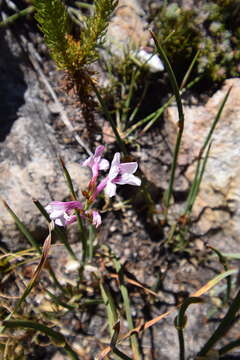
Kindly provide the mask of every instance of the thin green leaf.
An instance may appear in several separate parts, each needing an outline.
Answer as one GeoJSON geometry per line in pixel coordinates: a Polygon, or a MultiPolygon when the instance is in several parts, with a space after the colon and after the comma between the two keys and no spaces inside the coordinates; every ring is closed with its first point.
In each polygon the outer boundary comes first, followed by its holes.
{"type": "Polygon", "coordinates": [[[225,354],[233,349],[237,347],[240,347],[240,339],[236,339],[238,340],[233,341],[226,345],[222,347],[219,351],[219,355],[221,356],[225,354]]]}
{"type": "Polygon", "coordinates": [[[203,162],[201,158],[198,160],[197,168],[195,174],[194,180],[192,185],[187,199],[187,203],[186,207],[185,214],[190,213],[192,209],[200,189],[200,187],[205,170],[206,169],[207,161],[208,160],[211,147],[211,143],[210,143],[207,150],[206,154],[203,160],[203,162]]]}
{"type": "Polygon", "coordinates": [[[133,360],[125,354],[115,347],[116,348],[112,349],[112,352],[120,358],[120,359],[125,360],[133,360]]]}
{"type": "Polygon", "coordinates": [[[165,52],[155,36],[155,34],[151,33],[156,47],[159,54],[164,63],[169,76],[172,87],[176,100],[178,112],[179,119],[178,126],[178,132],[175,146],[174,150],[172,163],[170,175],[169,185],[167,190],[164,195],[165,214],[166,216],[169,206],[173,191],[173,186],[175,178],[175,175],[178,157],[183,132],[184,128],[184,117],[183,108],[181,100],[181,97],[178,85],[172,68],[165,52]]]}
{"type": "Polygon", "coordinates": [[[222,253],[223,256],[227,258],[234,259],[240,259],[240,253],[222,253]]]}
{"type": "Polygon", "coordinates": [[[71,359],[75,360],[79,360],[78,356],[76,353],[70,346],[67,342],[64,336],[60,333],[42,324],[34,322],[35,321],[17,320],[8,320],[3,322],[3,325],[7,328],[23,328],[32,329],[36,331],[39,331],[53,339],[56,344],[61,347],[65,349],[66,352],[70,355],[71,359]]]}
{"type": "Polygon", "coordinates": [[[18,311],[21,305],[29,294],[35,285],[39,278],[40,274],[42,271],[46,263],[50,249],[51,245],[51,239],[52,231],[54,227],[54,223],[50,223],[49,228],[49,234],[45,241],[43,245],[42,251],[42,255],[39,263],[36,269],[35,270],[33,275],[22,295],[15,306],[13,311],[10,315],[9,318],[18,311]]]}
{"type": "Polygon", "coordinates": [[[157,39],[156,35],[152,32],[151,33],[151,34],[158,52],[165,65],[166,69],[168,73],[169,77],[176,100],[179,116],[179,127],[183,127],[184,125],[184,116],[183,109],[180,92],[179,89],[176,78],[170,63],[166,54],[162,47],[157,39]]]}
{"type": "MultiPolygon", "coordinates": [[[[119,277],[119,281],[120,289],[123,300],[124,305],[124,309],[126,314],[128,325],[129,330],[132,330],[134,327],[131,310],[130,301],[127,288],[124,282],[124,278],[122,266],[116,257],[113,258],[113,263],[117,273],[119,277]]],[[[139,347],[138,338],[136,334],[132,334],[130,339],[133,353],[136,360],[141,359],[140,349],[139,347]]]]}
{"type": "Polygon", "coordinates": [[[188,80],[190,76],[194,66],[199,56],[200,52],[200,50],[198,50],[189,67],[184,77],[180,86],[181,91],[185,86],[186,85],[188,80]]]}
{"type": "Polygon", "coordinates": [[[62,158],[60,158],[60,162],[65,178],[70,192],[74,200],[77,200],[77,196],[74,189],[70,174],[69,173],[62,158]]]}
{"type": "Polygon", "coordinates": [[[109,329],[110,335],[113,336],[114,330],[114,326],[118,320],[118,317],[116,305],[115,306],[114,300],[106,284],[104,284],[103,280],[101,280],[100,285],[101,294],[103,299],[104,305],[105,303],[107,313],[109,329]]]}
{"type": "Polygon", "coordinates": [[[187,298],[186,298],[180,307],[179,313],[177,317],[176,316],[175,325],[176,327],[182,329],[184,328],[186,324],[185,317],[185,313],[188,308],[191,304],[197,304],[202,302],[203,300],[199,297],[189,297],[187,298]]]}
{"type": "MultiPolygon", "coordinates": [[[[134,131],[139,127],[148,122],[153,121],[155,122],[161,115],[164,111],[169,105],[173,99],[173,97],[171,97],[165,104],[155,111],[146,117],[142,119],[128,129],[125,134],[125,137],[127,137],[134,131]]],[[[145,129],[147,128],[144,128],[143,132],[147,131],[145,129]]],[[[151,124],[152,126],[152,123],[151,124]]]]}
{"type": "Polygon", "coordinates": [[[191,210],[193,206],[197,195],[199,191],[200,186],[205,169],[208,156],[210,150],[210,146],[209,143],[211,139],[213,133],[220,119],[223,110],[227,100],[230,94],[231,88],[230,88],[226,94],[222,102],[215,118],[212,124],[204,142],[204,143],[199,152],[197,165],[193,182],[187,199],[186,204],[185,214],[186,214],[191,211],[191,210]],[[202,158],[203,154],[207,147],[208,147],[205,158],[203,161],[203,164],[201,168],[202,158]]]}
{"type": "Polygon", "coordinates": [[[117,142],[121,150],[124,154],[126,156],[128,155],[127,150],[124,142],[119,133],[117,128],[116,127],[111,115],[107,108],[107,107],[101,95],[93,81],[90,79],[89,79],[91,86],[95,93],[103,111],[113,131],[117,142]]]}
{"type": "MultiPolygon", "coordinates": [[[[134,333],[138,333],[139,334],[147,329],[151,327],[160,321],[165,318],[177,309],[180,305],[179,303],[179,305],[172,309],[158,316],[153,319],[146,322],[146,323],[142,324],[128,332],[128,333],[120,337],[122,338],[118,341],[118,344],[129,337],[130,336],[134,333]]],[[[238,269],[233,269],[226,272],[220,274],[215,277],[209,281],[203,286],[198,290],[192,294],[191,293],[191,297],[199,297],[206,293],[223,279],[228,276],[235,273],[238,273],[238,269]]],[[[100,354],[97,358],[98,360],[102,360],[104,357],[108,355],[111,350],[111,346],[109,346],[102,350],[100,354]]]]}
{"type": "Polygon", "coordinates": [[[82,219],[80,215],[76,209],[75,214],[77,216],[77,220],[79,231],[79,235],[82,246],[82,263],[85,264],[88,259],[88,240],[86,234],[86,230],[83,223],[82,219]]]}
{"type": "Polygon", "coordinates": [[[39,254],[41,254],[41,250],[39,245],[35,239],[27,228],[21,221],[18,217],[10,207],[4,200],[3,203],[7,210],[10,214],[14,220],[21,233],[25,236],[26,239],[29,243],[32,246],[37,250],[39,254]]]}
{"type": "Polygon", "coordinates": [[[188,298],[184,300],[183,304],[180,307],[179,313],[177,317],[176,316],[175,321],[174,323],[178,333],[179,345],[179,358],[180,360],[184,360],[185,358],[185,347],[183,329],[185,328],[187,320],[185,313],[188,307],[192,304],[194,304],[202,302],[202,299],[197,297],[188,297],[188,298]]]}
{"type": "Polygon", "coordinates": [[[5,27],[12,24],[17,20],[22,17],[32,13],[35,10],[33,6],[28,6],[28,7],[24,9],[17,12],[11,16],[10,16],[3,21],[0,22],[0,28],[5,27]]]}
{"type": "Polygon", "coordinates": [[[209,143],[213,133],[219,121],[222,114],[222,112],[227,101],[229,96],[232,89],[232,87],[230,87],[225,96],[222,102],[215,118],[208,134],[206,138],[200,153],[200,157],[202,155],[204,151],[207,147],[209,143]]]}
{"type": "Polygon", "coordinates": [[[77,305],[72,305],[64,302],[57,296],[52,293],[46,288],[45,290],[47,294],[51,297],[52,301],[59,306],[63,307],[69,310],[73,310],[77,308],[77,305]]]}
{"type": "MultiPolygon", "coordinates": [[[[218,257],[221,264],[222,264],[225,271],[228,271],[229,269],[228,263],[226,258],[220,251],[216,249],[211,246],[208,246],[218,257]]],[[[227,302],[230,298],[231,292],[231,284],[232,284],[231,280],[231,276],[230,276],[226,278],[227,282],[227,287],[226,300],[227,302]]]]}

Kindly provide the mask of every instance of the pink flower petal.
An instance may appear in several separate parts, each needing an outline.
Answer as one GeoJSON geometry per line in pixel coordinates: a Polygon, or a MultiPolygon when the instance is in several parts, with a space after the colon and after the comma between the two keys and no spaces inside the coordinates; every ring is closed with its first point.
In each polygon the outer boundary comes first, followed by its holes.
{"type": "Polygon", "coordinates": [[[115,179],[119,174],[120,170],[119,171],[119,166],[114,165],[116,166],[114,166],[112,165],[109,172],[108,177],[109,180],[111,181],[115,179]]]}
{"type": "Polygon", "coordinates": [[[111,166],[115,166],[119,167],[120,163],[120,153],[119,152],[115,153],[115,154],[112,161],[111,166]]]}
{"type": "Polygon", "coordinates": [[[141,184],[141,179],[131,174],[128,174],[126,173],[122,175],[114,181],[116,184],[121,185],[130,184],[128,185],[140,186],[141,184]]]}
{"type": "Polygon", "coordinates": [[[105,159],[101,159],[100,163],[99,164],[99,170],[107,170],[109,167],[109,161],[105,159]]]}
{"type": "Polygon", "coordinates": [[[137,170],[138,166],[137,162],[131,162],[127,163],[123,163],[119,165],[119,166],[121,173],[127,173],[132,174],[137,170]]]}
{"type": "Polygon", "coordinates": [[[101,216],[98,211],[94,210],[92,212],[92,220],[93,220],[92,224],[95,225],[96,229],[97,228],[101,225],[102,221],[101,220],[101,216]]]}
{"type": "Polygon", "coordinates": [[[116,188],[117,188],[116,184],[112,183],[113,182],[108,181],[106,186],[105,189],[106,194],[110,197],[112,197],[116,195],[116,188]]]}
{"type": "Polygon", "coordinates": [[[102,155],[105,149],[106,148],[102,145],[101,145],[97,147],[95,151],[94,158],[99,157],[100,159],[102,155]]]}

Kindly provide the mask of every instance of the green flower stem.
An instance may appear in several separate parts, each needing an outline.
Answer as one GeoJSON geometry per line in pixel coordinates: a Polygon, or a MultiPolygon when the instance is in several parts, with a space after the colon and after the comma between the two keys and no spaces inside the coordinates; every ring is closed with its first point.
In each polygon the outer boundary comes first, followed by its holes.
{"type": "MultiPolygon", "coordinates": [[[[74,212],[76,213],[78,225],[80,233],[80,240],[82,244],[82,263],[85,264],[87,257],[87,247],[88,247],[85,229],[82,219],[77,210],[74,212]]],[[[72,181],[69,173],[65,165],[64,161],[60,158],[60,163],[62,167],[63,171],[68,187],[73,199],[76,201],[78,200],[77,197],[77,195],[74,189],[72,181]]]]}
{"type": "Polygon", "coordinates": [[[86,233],[84,225],[82,220],[81,217],[77,211],[76,212],[76,213],[78,225],[79,230],[80,234],[80,238],[82,245],[82,264],[85,264],[88,258],[88,240],[86,236],[86,233]]]}

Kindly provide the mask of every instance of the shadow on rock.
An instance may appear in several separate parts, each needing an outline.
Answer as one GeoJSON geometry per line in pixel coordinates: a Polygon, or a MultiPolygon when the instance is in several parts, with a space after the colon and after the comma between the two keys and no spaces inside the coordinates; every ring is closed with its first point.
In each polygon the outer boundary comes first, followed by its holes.
{"type": "Polygon", "coordinates": [[[14,122],[18,117],[17,113],[19,108],[25,103],[24,95],[27,85],[24,79],[23,73],[19,64],[20,62],[20,57],[14,53],[16,49],[9,47],[9,42],[7,43],[5,35],[2,31],[1,33],[0,40],[0,51],[1,55],[0,60],[0,125],[0,141],[3,142],[9,133],[12,126],[14,122]]]}

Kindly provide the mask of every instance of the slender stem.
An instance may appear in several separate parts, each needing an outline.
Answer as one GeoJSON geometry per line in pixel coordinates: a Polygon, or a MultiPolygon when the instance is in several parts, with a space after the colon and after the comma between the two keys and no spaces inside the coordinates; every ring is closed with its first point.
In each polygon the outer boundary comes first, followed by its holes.
{"type": "Polygon", "coordinates": [[[125,156],[127,155],[127,152],[126,147],[119,133],[111,116],[101,95],[93,81],[89,77],[89,81],[96,95],[104,113],[111,126],[117,141],[121,149],[125,156]]]}
{"type": "Polygon", "coordinates": [[[85,228],[82,221],[81,217],[78,213],[76,210],[76,212],[77,220],[80,234],[80,238],[82,245],[82,262],[84,265],[88,257],[88,242],[86,237],[85,228]]]}
{"type": "Polygon", "coordinates": [[[179,359],[181,360],[185,360],[185,349],[184,338],[183,331],[182,329],[178,329],[178,333],[179,347],[179,359]]]}

